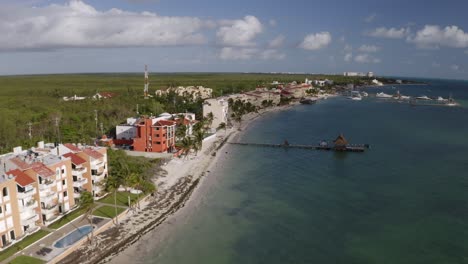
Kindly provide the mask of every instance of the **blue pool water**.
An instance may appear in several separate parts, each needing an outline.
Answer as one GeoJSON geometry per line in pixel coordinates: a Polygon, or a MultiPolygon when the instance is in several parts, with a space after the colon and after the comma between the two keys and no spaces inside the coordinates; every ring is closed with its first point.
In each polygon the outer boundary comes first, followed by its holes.
{"type": "Polygon", "coordinates": [[[54,247],[59,248],[64,248],[69,246],[75,243],[82,238],[92,231],[93,227],[89,225],[85,226],[83,226],[71,232],[59,240],[54,244],[54,247]]]}

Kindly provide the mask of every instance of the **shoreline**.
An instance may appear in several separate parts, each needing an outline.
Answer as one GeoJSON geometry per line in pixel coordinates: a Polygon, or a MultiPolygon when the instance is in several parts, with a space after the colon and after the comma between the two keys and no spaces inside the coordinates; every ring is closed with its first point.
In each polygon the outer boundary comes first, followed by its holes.
{"type": "Polygon", "coordinates": [[[226,154],[222,152],[229,140],[237,140],[254,121],[267,114],[290,109],[300,103],[292,103],[287,105],[273,107],[259,110],[258,113],[250,113],[245,115],[240,125],[236,124],[226,131],[217,131],[215,139],[205,141],[203,148],[197,155],[191,154],[187,157],[171,159],[168,163],[163,165],[156,175],[155,184],[159,187],[154,197],[148,195],[140,200],[140,208],[135,211],[129,210],[127,214],[123,217],[118,226],[115,225],[97,235],[91,243],[86,243],[58,262],[66,264],[77,263],[107,263],[111,261],[149,232],[166,222],[167,218],[175,214],[191,200],[194,192],[211,169],[226,154]]]}

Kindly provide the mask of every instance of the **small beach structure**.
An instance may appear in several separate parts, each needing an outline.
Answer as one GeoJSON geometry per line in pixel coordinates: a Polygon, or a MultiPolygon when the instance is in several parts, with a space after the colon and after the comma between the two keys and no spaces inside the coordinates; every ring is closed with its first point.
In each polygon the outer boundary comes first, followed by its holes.
{"type": "Polygon", "coordinates": [[[344,134],[340,134],[333,142],[334,142],[334,149],[338,151],[345,151],[348,145],[348,141],[346,139],[343,135],[344,134]]]}

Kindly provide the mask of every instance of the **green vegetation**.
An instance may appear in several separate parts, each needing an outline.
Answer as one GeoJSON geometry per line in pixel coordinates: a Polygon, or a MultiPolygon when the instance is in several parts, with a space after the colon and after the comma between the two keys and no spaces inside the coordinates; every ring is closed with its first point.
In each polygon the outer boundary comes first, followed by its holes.
{"type": "MultiPolygon", "coordinates": [[[[93,143],[94,139],[102,133],[96,126],[94,109],[98,114],[98,123],[103,123],[103,133],[112,135],[116,125],[123,122],[127,117],[136,115],[136,105],[139,104],[139,113],[144,114],[159,114],[163,112],[179,112],[192,111],[201,119],[202,104],[201,100],[194,101],[189,99],[171,94],[161,97],[155,97],[145,100],[142,95],[143,91],[143,74],[133,74],[122,73],[118,74],[73,74],[51,75],[7,76],[0,77],[0,118],[2,122],[0,129],[0,153],[9,152],[15,146],[29,147],[41,140],[48,142],[62,141],[69,142],[93,143]],[[114,98],[97,101],[89,99],[81,101],[62,101],[63,96],[92,96],[97,92],[112,92],[117,94],[114,98]],[[28,122],[32,123],[32,139],[28,135],[28,122]],[[56,119],[60,120],[59,130],[54,124],[56,119]]],[[[260,85],[271,86],[272,81],[287,82],[296,81],[300,82],[307,78],[322,79],[326,78],[334,80],[338,84],[358,81],[363,78],[338,76],[314,75],[272,74],[205,73],[201,74],[150,74],[150,91],[153,95],[155,90],[172,86],[200,85],[213,88],[215,96],[251,90],[260,85]]]]}
{"type": "Polygon", "coordinates": [[[128,207],[129,206],[128,201],[128,197],[130,197],[130,203],[132,204],[138,200],[138,196],[137,194],[133,194],[129,192],[117,192],[116,197],[114,193],[112,193],[108,195],[104,198],[97,202],[104,203],[111,205],[114,205],[114,199],[116,198],[117,203],[115,204],[118,206],[124,206],[128,207]]]}
{"type": "Polygon", "coordinates": [[[30,245],[44,237],[49,233],[48,231],[40,230],[39,231],[31,235],[26,237],[21,241],[17,243],[6,249],[0,253],[0,261],[2,261],[6,259],[30,245]]]}
{"type": "Polygon", "coordinates": [[[57,229],[68,223],[81,216],[85,213],[87,209],[84,207],[80,207],[72,212],[65,215],[61,218],[52,224],[47,227],[54,229],[57,229]]]}
{"type": "Polygon", "coordinates": [[[46,263],[40,259],[28,256],[18,256],[9,263],[12,264],[39,264],[46,263]]]}
{"type": "Polygon", "coordinates": [[[94,210],[93,215],[102,217],[113,218],[120,214],[121,213],[127,209],[119,207],[118,206],[115,210],[114,206],[102,206],[94,210]],[[116,213],[117,210],[117,215],[116,213]]]}

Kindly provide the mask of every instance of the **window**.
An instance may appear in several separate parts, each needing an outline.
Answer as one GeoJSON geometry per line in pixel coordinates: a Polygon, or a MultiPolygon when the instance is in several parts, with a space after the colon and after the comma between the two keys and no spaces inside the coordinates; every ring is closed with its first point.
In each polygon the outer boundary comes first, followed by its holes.
{"type": "Polygon", "coordinates": [[[4,197],[7,196],[8,196],[8,191],[7,187],[4,187],[2,192],[4,197]]]}
{"type": "Polygon", "coordinates": [[[160,137],[160,135],[158,134],[156,134],[156,137],[160,137]]]}
{"type": "Polygon", "coordinates": [[[157,141],[156,144],[160,145],[162,143],[159,141],[157,141]]]}
{"type": "Polygon", "coordinates": [[[67,192],[66,190],[63,194],[64,197],[67,197],[67,192]]]}
{"type": "Polygon", "coordinates": [[[66,184],[66,180],[62,180],[62,185],[65,185],[66,184]]]}
{"type": "Polygon", "coordinates": [[[2,207],[0,205],[0,213],[3,213],[2,207]]]}
{"type": "Polygon", "coordinates": [[[63,170],[62,168],[61,173],[64,174],[65,172],[64,168],[63,170]]]}

